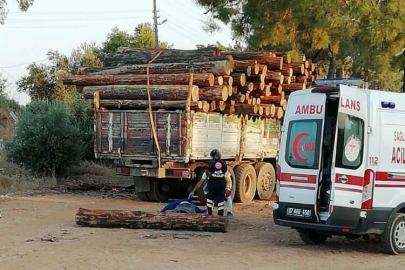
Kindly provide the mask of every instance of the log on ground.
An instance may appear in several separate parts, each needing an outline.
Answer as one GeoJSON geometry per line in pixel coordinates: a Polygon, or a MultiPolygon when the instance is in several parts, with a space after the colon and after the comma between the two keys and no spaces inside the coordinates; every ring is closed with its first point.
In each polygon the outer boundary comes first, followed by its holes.
{"type": "Polygon", "coordinates": [[[169,214],[155,214],[139,211],[108,210],[79,208],[76,214],[76,224],[89,227],[112,228],[146,229],[175,230],[186,230],[199,231],[222,232],[226,232],[228,224],[227,220],[225,217],[196,214],[171,213],[169,214]]]}

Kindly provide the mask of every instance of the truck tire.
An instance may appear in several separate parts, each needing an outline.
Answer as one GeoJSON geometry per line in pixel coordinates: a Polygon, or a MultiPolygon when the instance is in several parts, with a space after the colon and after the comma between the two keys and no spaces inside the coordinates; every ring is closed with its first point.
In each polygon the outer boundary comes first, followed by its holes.
{"type": "Polygon", "coordinates": [[[257,197],[260,199],[265,200],[269,200],[272,195],[275,188],[276,181],[276,176],[274,167],[269,163],[261,162],[256,164],[255,168],[257,173],[257,197]]]}
{"type": "Polygon", "coordinates": [[[399,213],[398,212],[392,221],[389,227],[390,228],[388,234],[388,241],[386,242],[382,242],[382,247],[385,253],[395,255],[405,253],[405,214],[399,213]]]}
{"type": "Polygon", "coordinates": [[[165,183],[165,181],[154,179],[150,179],[150,187],[151,191],[147,192],[147,196],[151,202],[165,202],[170,198],[171,194],[170,187],[169,183],[165,183]]]}
{"type": "Polygon", "coordinates": [[[147,195],[147,192],[139,192],[138,194],[137,192],[137,196],[139,200],[144,201],[149,201],[149,199],[147,195]]]}
{"type": "Polygon", "coordinates": [[[236,167],[235,172],[236,184],[235,201],[244,203],[248,203],[252,202],[256,193],[257,179],[256,172],[253,166],[248,164],[244,164],[236,167]]]}
{"type": "Polygon", "coordinates": [[[313,230],[308,230],[304,231],[300,231],[299,234],[301,239],[305,244],[310,245],[314,245],[323,244],[326,240],[328,236],[326,235],[320,234],[317,232],[313,230]]]}

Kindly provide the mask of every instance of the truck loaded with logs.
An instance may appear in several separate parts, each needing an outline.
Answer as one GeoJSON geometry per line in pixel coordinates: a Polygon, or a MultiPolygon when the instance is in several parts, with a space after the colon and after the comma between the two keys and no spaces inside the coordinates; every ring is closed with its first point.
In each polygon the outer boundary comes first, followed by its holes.
{"type": "MultiPolygon", "coordinates": [[[[233,183],[234,200],[249,204],[254,198],[269,199],[275,187],[275,169],[279,148],[279,129],[290,93],[308,87],[316,78],[315,65],[303,58],[298,62],[292,62],[284,53],[256,52],[221,52],[214,48],[195,50],[162,50],[127,48],[119,48],[116,53],[107,55],[102,68],[81,68],[79,74],[65,77],[64,84],[77,86],[86,99],[94,100],[95,116],[95,158],[114,160],[118,174],[134,177],[137,196],[144,201],[165,201],[171,198],[185,198],[197,182],[210,159],[209,153],[214,149],[219,149],[230,170],[233,183]]],[[[200,201],[205,202],[204,192],[200,189],[198,193],[200,201]]]]}

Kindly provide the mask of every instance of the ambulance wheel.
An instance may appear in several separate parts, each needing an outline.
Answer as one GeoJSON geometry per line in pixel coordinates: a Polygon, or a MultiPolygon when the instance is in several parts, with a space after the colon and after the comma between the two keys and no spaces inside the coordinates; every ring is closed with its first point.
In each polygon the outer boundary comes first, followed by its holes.
{"type": "Polygon", "coordinates": [[[139,200],[144,201],[149,201],[149,199],[147,195],[147,192],[141,192],[137,193],[137,198],[138,196],[139,200]]]}
{"type": "Polygon", "coordinates": [[[236,167],[235,172],[236,180],[236,184],[235,201],[244,203],[248,203],[252,202],[256,193],[257,181],[256,171],[252,165],[244,164],[236,167]]]}
{"type": "Polygon", "coordinates": [[[327,237],[327,235],[320,234],[315,231],[311,230],[308,230],[304,231],[300,231],[299,234],[301,239],[305,244],[310,245],[315,245],[322,244],[326,241],[327,237]]]}
{"type": "Polygon", "coordinates": [[[151,202],[165,202],[170,198],[171,194],[170,187],[169,183],[166,182],[161,180],[154,179],[150,179],[150,190],[151,191],[147,192],[147,196],[151,202]]]}
{"type": "Polygon", "coordinates": [[[276,176],[274,167],[269,163],[268,163],[261,162],[256,164],[255,168],[257,173],[257,197],[260,199],[265,200],[269,200],[272,195],[275,188],[276,180],[276,176]]]}
{"type": "Polygon", "coordinates": [[[389,231],[388,240],[387,242],[383,242],[382,245],[384,252],[388,254],[397,255],[403,253],[405,253],[405,214],[399,213],[395,215],[395,217],[391,224],[389,231]]]}

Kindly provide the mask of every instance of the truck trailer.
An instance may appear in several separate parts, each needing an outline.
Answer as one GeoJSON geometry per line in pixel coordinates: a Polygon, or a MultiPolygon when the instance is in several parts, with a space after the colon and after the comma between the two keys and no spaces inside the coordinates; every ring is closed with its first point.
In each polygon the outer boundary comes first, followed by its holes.
{"type": "MultiPolygon", "coordinates": [[[[133,177],[137,195],[141,200],[150,201],[165,201],[171,198],[185,198],[197,182],[201,173],[210,160],[209,154],[214,148],[221,151],[223,160],[227,161],[233,183],[233,190],[232,195],[235,200],[245,203],[251,202],[256,197],[263,199],[269,199],[275,189],[275,168],[279,145],[279,121],[275,119],[249,119],[243,116],[227,115],[211,112],[207,113],[181,110],[174,111],[158,110],[153,112],[153,116],[159,143],[159,149],[155,143],[148,110],[96,110],[95,133],[95,152],[96,158],[114,160],[116,166],[117,174],[133,177]]],[[[200,201],[205,202],[205,197],[201,189],[197,194],[200,201]]]]}

